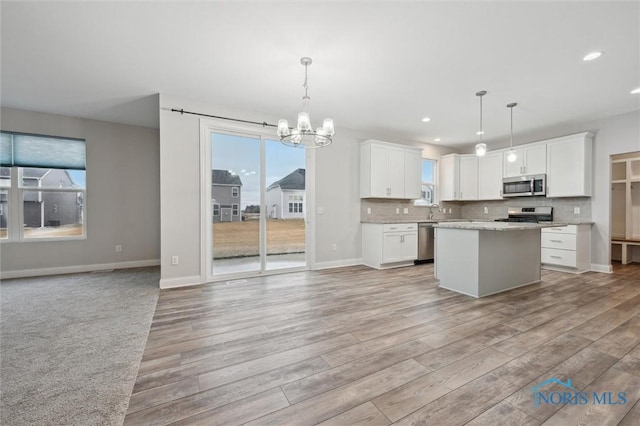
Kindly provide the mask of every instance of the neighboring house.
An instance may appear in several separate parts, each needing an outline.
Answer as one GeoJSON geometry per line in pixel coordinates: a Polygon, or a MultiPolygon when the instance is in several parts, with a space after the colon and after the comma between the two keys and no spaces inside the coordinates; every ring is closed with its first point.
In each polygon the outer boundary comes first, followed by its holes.
{"type": "Polygon", "coordinates": [[[275,182],[268,187],[266,195],[267,199],[268,215],[269,218],[283,219],[300,219],[305,217],[306,206],[305,185],[305,169],[299,168],[283,178],[275,182]]]}
{"type": "Polygon", "coordinates": [[[212,169],[212,212],[213,222],[224,222],[241,221],[241,193],[242,183],[240,177],[231,173],[227,170],[220,170],[212,169]]]}
{"type": "MultiPolygon", "coordinates": [[[[82,223],[82,212],[83,200],[81,194],[74,192],[61,192],[37,191],[38,187],[55,188],[72,188],[77,187],[65,169],[38,169],[24,168],[23,173],[23,196],[24,200],[23,211],[23,223],[25,227],[35,228],[49,226],[57,226],[82,223]]],[[[7,194],[2,193],[0,197],[0,227],[5,228],[7,224],[7,194]]],[[[1,181],[8,181],[10,170],[3,168],[0,174],[1,181]]],[[[2,182],[1,186],[7,186],[2,182]]]]}

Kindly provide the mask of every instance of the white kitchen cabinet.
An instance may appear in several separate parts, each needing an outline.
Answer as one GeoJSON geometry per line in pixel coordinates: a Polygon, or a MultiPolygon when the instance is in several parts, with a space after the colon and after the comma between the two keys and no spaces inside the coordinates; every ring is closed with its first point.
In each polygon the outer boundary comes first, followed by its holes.
{"type": "Polygon", "coordinates": [[[421,149],[379,141],[370,140],[362,143],[361,148],[360,176],[361,198],[419,199],[421,194],[421,149]]]}
{"type": "Polygon", "coordinates": [[[541,261],[543,269],[549,269],[577,273],[582,273],[590,270],[591,240],[591,224],[580,224],[578,225],[570,225],[558,227],[543,228],[541,232],[541,261]]]}
{"type": "Polygon", "coordinates": [[[460,156],[457,154],[448,154],[441,157],[438,164],[439,174],[438,186],[439,188],[439,199],[442,201],[452,201],[458,199],[459,189],[459,178],[460,156]]]}
{"type": "Polygon", "coordinates": [[[478,200],[498,200],[502,198],[502,174],[503,152],[492,152],[478,158],[478,200]]]}
{"type": "Polygon", "coordinates": [[[449,154],[441,157],[439,163],[439,179],[438,183],[440,190],[440,200],[443,201],[463,200],[468,201],[478,199],[478,157],[474,154],[467,155],[453,154],[449,154]]]}
{"type": "Polygon", "coordinates": [[[478,200],[478,157],[474,154],[469,155],[460,155],[459,178],[459,200],[478,200]]]}
{"type": "Polygon", "coordinates": [[[384,269],[388,268],[412,265],[417,258],[417,223],[376,224],[372,223],[364,223],[362,226],[362,243],[363,263],[368,266],[378,269],[384,269]]]}
{"type": "Polygon", "coordinates": [[[547,173],[547,148],[546,144],[536,143],[537,144],[522,145],[514,148],[517,158],[515,162],[509,162],[505,153],[503,161],[503,177],[516,177],[528,175],[535,175],[547,173]]]}
{"type": "Polygon", "coordinates": [[[592,182],[593,133],[582,133],[547,141],[547,197],[560,197],[591,196],[592,182]]]}

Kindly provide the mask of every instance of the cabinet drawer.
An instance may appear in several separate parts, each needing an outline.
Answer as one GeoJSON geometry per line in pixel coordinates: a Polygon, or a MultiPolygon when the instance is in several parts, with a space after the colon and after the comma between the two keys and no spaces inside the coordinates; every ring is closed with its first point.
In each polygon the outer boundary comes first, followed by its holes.
{"type": "Polygon", "coordinates": [[[549,248],[571,250],[576,250],[576,234],[550,233],[545,233],[541,235],[541,246],[544,248],[549,248]]]}
{"type": "Polygon", "coordinates": [[[417,231],[417,223],[401,223],[397,224],[384,224],[383,227],[383,232],[398,232],[413,231],[417,231]]]}
{"type": "Polygon", "coordinates": [[[543,263],[571,267],[576,267],[576,251],[558,249],[546,248],[541,248],[541,262],[543,263]]]}
{"type": "Polygon", "coordinates": [[[577,232],[577,226],[575,225],[567,225],[565,226],[554,227],[546,228],[542,228],[542,233],[555,233],[572,234],[576,234],[577,232]]]}

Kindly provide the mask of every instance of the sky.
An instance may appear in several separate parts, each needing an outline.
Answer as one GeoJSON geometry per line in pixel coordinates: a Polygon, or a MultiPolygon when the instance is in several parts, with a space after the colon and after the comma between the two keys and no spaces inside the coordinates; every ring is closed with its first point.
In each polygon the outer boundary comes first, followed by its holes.
{"type": "MultiPolygon", "coordinates": [[[[211,153],[212,157],[212,169],[229,170],[240,177],[243,184],[241,192],[241,210],[248,205],[260,205],[260,140],[248,137],[213,133],[211,137],[212,143],[211,153]]],[[[289,174],[299,168],[305,168],[305,149],[288,147],[283,145],[278,140],[265,140],[266,187],[289,174]]]]}

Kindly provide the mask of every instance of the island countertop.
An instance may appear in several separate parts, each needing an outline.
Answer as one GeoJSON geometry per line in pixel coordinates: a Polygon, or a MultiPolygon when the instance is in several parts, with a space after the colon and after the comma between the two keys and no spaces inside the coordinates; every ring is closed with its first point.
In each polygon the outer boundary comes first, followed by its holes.
{"type": "Polygon", "coordinates": [[[556,222],[552,223],[534,223],[512,222],[446,222],[432,225],[436,228],[471,230],[490,231],[519,231],[564,226],[568,224],[564,223],[560,223],[556,222]]]}

